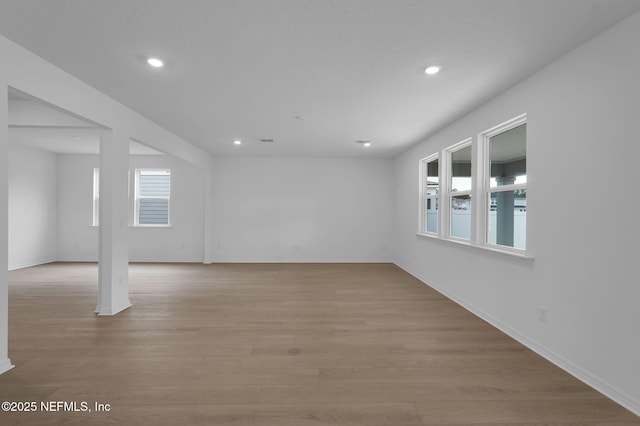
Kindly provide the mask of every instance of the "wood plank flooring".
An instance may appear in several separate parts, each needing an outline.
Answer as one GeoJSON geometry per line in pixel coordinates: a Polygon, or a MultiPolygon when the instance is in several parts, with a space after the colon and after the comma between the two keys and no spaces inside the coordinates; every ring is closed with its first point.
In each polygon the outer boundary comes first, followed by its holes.
{"type": "Polygon", "coordinates": [[[396,267],[388,264],[133,264],[129,267],[132,308],[114,317],[96,317],[92,313],[97,301],[97,265],[58,263],[9,272],[10,359],[17,367],[0,377],[0,401],[47,401],[86,402],[93,412],[0,412],[0,425],[229,425],[290,426],[351,425],[379,426],[428,425],[640,425],[640,418],[593,390],[396,267]],[[95,402],[110,404],[109,412],[93,411],[95,402]]]}

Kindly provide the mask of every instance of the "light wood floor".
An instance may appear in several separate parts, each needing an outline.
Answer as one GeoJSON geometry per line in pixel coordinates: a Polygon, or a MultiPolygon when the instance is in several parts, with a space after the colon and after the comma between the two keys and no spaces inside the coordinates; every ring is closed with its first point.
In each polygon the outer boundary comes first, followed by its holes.
{"type": "Polygon", "coordinates": [[[0,377],[0,401],[65,401],[110,403],[111,412],[0,413],[0,424],[165,425],[257,425],[261,426],[354,425],[640,425],[640,419],[559,369],[394,266],[386,264],[151,265],[135,264],[130,267],[131,300],[135,306],[115,317],[97,317],[92,314],[97,298],[97,266],[92,264],[55,264],[9,272],[10,358],[17,367],[0,377]]]}

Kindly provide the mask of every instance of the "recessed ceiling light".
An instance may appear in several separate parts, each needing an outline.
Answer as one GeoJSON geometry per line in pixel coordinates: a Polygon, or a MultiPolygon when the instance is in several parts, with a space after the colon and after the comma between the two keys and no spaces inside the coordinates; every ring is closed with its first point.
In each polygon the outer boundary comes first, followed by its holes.
{"type": "Polygon", "coordinates": [[[155,68],[161,68],[164,66],[164,62],[161,60],[157,58],[152,57],[147,60],[147,62],[148,64],[155,68]]]}
{"type": "Polygon", "coordinates": [[[357,140],[356,143],[361,145],[365,147],[370,147],[372,145],[370,141],[368,140],[357,140]]]}
{"type": "Polygon", "coordinates": [[[241,145],[242,143],[242,141],[240,140],[235,140],[232,142],[236,145],[241,145]]]}
{"type": "Polygon", "coordinates": [[[438,66],[430,66],[425,69],[425,74],[429,75],[433,75],[436,74],[440,71],[440,67],[438,66]]]}

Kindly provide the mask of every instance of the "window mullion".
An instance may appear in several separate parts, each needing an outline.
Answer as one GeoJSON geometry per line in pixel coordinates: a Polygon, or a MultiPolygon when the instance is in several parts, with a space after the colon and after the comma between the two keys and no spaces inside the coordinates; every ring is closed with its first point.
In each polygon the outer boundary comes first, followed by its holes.
{"type": "Polygon", "coordinates": [[[478,138],[474,147],[473,161],[474,165],[473,171],[474,175],[472,180],[473,186],[473,195],[475,207],[472,210],[472,233],[471,237],[474,244],[478,245],[483,243],[486,233],[486,211],[488,202],[484,194],[484,190],[488,183],[485,170],[485,160],[486,156],[485,147],[482,138],[478,138]]]}

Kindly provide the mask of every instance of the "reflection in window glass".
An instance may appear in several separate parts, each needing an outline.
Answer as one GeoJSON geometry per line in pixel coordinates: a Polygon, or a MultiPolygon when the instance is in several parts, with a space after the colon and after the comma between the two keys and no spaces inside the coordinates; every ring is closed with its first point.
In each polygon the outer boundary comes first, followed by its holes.
{"type": "Polygon", "coordinates": [[[426,218],[427,219],[426,228],[427,232],[437,234],[438,230],[438,200],[437,196],[439,192],[439,166],[438,159],[435,159],[427,164],[427,180],[426,185],[427,189],[427,193],[426,218]]]}
{"type": "Polygon", "coordinates": [[[421,210],[421,228],[420,232],[434,234],[438,234],[438,223],[439,219],[438,214],[438,199],[440,190],[439,183],[439,161],[437,156],[432,156],[422,160],[421,185],[422,189],[421,210]]]}
{"type": "Polygon", "coordinates": [[[455,196],[451,197],[451,236],[464,239],[469,240],[471,236],[471,197],[467,194],[462,196],[455,196]]]}
{"type": "Polygon", "coordinates": [[[426,164],[427,166],[427,181],[426,179],[427,196],[436,195],[438,194],[439,186],[439,169],[438,158],[426,164]]]}
{"type": "Polygon", "coordinates": [[[526,249],[526,189],[520,190],[495,192],[490,193],[490,208],[488,238],[489,243],[522,249],[526,249]]]}
{"type": "Polygon", "coordinates": [[[495,187],[514,184],[526,183],[526,123],[494,136],[490,138],[490,165],[491,175],[490,186],[495,187]]]}
{"type": "Polygon", "coordinates": [[[426,214],[426,221],[425,228],[428,233],[438,233],[438,198],[436,197],[426,199],[426,204],[425,208],[426,214]]]}
{"type": "Polygon", "coordinates": [[[451,153],[451,184],[452,192],[470,191],[472,189],[471,158],[472,149],[470,145],[466,147],[451,153]]]}
{"type": "Polygon", "coordinates": [[[489,141],[489,162],[490,174],[488,195],[490,201],[487,222],[487,243],[492,244],[524,250],[526,247],[526,185],[527,181],[526,166],[526,122],[490,137],[489,141]]]}

